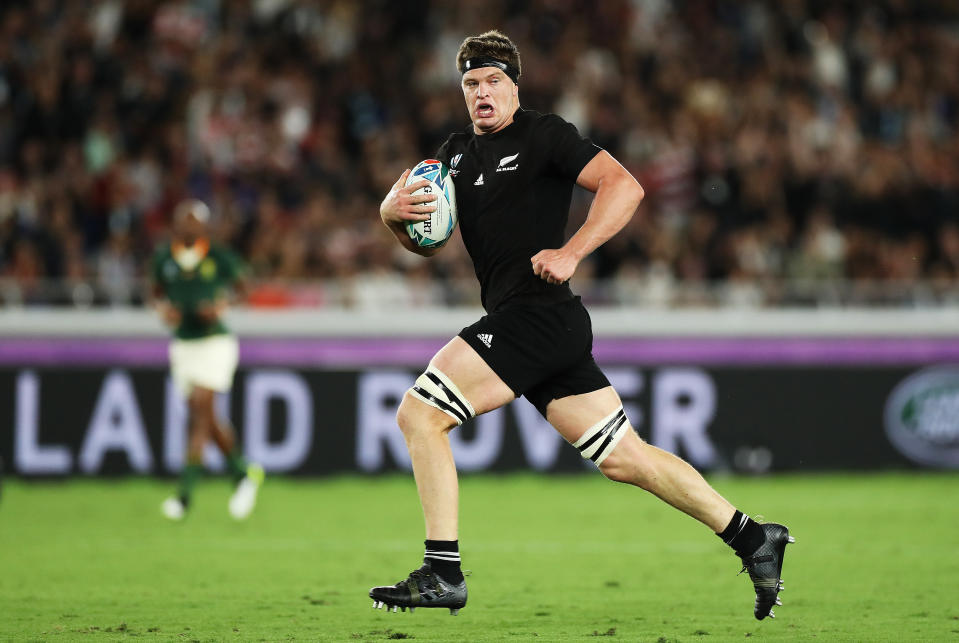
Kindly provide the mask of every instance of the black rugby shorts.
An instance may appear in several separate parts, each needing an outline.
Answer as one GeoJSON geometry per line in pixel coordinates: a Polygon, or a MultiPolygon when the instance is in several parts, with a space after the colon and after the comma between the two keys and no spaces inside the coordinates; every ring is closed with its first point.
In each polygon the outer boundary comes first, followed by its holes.
{"type": "Polygon", "coordinates": [[[484,360],[518,397],[524,394],[545,418],[547,405],[553,400],[572,395],[587,393],[610,386],[609,381],[599,368],[591,353],[593,337],[590,318],[578,296],[568,301],[557,304],[528,306],[514,305],[485,316],[475,323],[463,329],[459,334],[484,360]]]}

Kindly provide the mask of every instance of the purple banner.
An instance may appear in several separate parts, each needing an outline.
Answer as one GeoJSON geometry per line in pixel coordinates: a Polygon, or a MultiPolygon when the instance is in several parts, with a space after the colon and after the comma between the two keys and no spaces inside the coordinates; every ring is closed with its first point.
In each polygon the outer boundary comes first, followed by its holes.
{"type": "MultiPolygon", "coordinates": [[[[959,362],[959,341],[958,337],[759,337],[694,337],[596,338],[593,354],[601,365],[649,364],[746,365],[915,365],[959,362]]],[[[252,366],[337,367],[392,366],[422,367],[447,342],[447,338],[241,338],[241,364],[252,366]]],[[[0,338],[0,366],[157,366],[167,364],[167,341],[159,338],[0,338]]]]}

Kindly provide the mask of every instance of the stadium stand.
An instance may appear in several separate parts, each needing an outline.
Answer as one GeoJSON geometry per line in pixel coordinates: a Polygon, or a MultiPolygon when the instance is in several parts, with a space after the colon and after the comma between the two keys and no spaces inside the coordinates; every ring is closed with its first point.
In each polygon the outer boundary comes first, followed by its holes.
{"type": "MultiPolygon", "coordinates": [[[[577,288],[595,302],[616,305],[945,305],[959,300],[959,10],[947,0],[874,2],[670,0],[503,0],[419,3],[414,13],[402,3],[371,1],[35,1],[5,2],[0,10],[0,304],[140,304],[143,272],[153,245],[166,233],[172,204],[189,195],[211,203],[217,235],[242,251],[259,283],[250,303],[263,306],[402,306],[476,304],[470,265],[461,244],[455,242],[429,263],[401,252],[375,214],[380,198],[405,167],[432,154],[448,133],[467,124],[452,58],[463,36],[497,26],[516,39],[530,71],[520,81],[523,106],[562,114],[627,165],[645,187],[649,197],[625,232],[597,251],[577,277],[577,288]]],[[[588,200],[576,198],[570,226],[582,222],[588,200]]]]}

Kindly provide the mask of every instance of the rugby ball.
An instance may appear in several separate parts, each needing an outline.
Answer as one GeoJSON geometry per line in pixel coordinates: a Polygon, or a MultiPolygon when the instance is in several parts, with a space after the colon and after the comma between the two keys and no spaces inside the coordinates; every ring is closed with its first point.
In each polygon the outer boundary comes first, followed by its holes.
{"type": "Polygon", "coordinates": [[[415,195],[426,193],[437,195],[437,200],[426,205],[434,205],[436,209],[427,220],[409,223],[405,226],[410,237],[421,248],[439,248],[447,242],[457,225],[457,214],[454,185],[448,167],[440,161],[433,159],[427,159],[417,164],[410,173],[406,182],[407,186],[424,179],[431,182],[411,193],[415,195]]]}

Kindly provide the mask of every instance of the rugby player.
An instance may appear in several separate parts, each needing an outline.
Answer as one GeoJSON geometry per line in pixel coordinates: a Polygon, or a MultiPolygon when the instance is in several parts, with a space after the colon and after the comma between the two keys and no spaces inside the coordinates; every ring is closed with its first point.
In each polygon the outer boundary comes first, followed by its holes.
{"type": "MultiPolygon", "coordinates": [[[[396,416],[409,450],[426,526],[424,565],[394,585],[371,588],[374,607],[448,607],[454,615],[467,601],[466,585],[459,564],[457,475],[447,433],[467,419],[502,406],[524,394],[557,431],[612,480],[636,485],[708,526],[739,555],[755,586],[755,618],[771,617],[781,588],[780,574],[786,543],[793,541],[784,525],[756,523],[718,494],[694,468],[676,456],[644,442],[632,428],[618,395],[591,356],[592,336],[589,314],[567,284],[582,260],[627,224],[644,196],[643,188],[611,155],[580,136],[574,126],[557,116],[522,109],[519,101],[520,56],[514,44],[498,30],[465,39],[455,57],[471,125],[465,131],[452,134],[436,155],[454,175],[460,229],[481,286],[481,299],[487,314],[443,346],[402,400],[396,416]],[[585,222],[564,244],[564,234],[574,183],[596,194],[585,222]]],[[[384,198],[380,210],[382,220],[406,249],[428,257],[437,250],[420,248],[407,234],[406,223],[427,219],[435,196],[411,194],[427,183],[421,180],[406,187],[407,169],[384,198]]]]}
{"type": "Polygon", "coordinates": [[[224,455],[235,489],[228,503],[228,511],[235,519],[245,519],[252,512],[264,474],[261,466],[246,462],[235,442],[234,434],[228,422],[218,416],[215,406],[215,393],[230,391],[238,360],[238,341],[228,330],[222,320],[230,292],[242,293],[244,289],[243,267],[239,258],[227,248],[210,240],[207,231],[211,211],[201,200],[187,200],[179,204],[174,211],[172,240],[157,247],[152,264],[152,294],[156,311],[175,334],[169,348],[171,378],[187,403],[189,435],[186,466],[182,470],[177,494],[166,499],[161,506],[163,515],[172,520],[183,520],[189,508],[193,490],[203,471],[203,448],[211,438],[224,455]]]}

